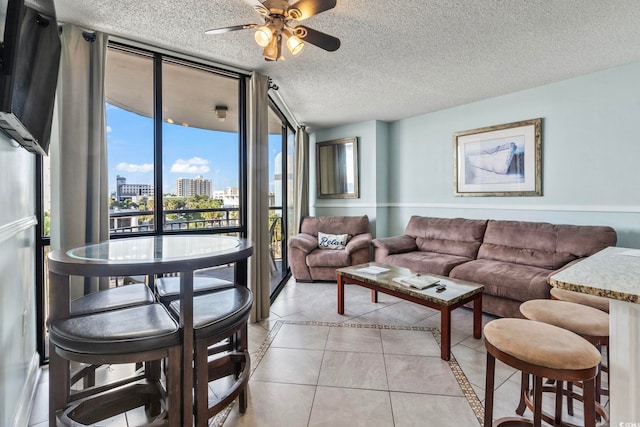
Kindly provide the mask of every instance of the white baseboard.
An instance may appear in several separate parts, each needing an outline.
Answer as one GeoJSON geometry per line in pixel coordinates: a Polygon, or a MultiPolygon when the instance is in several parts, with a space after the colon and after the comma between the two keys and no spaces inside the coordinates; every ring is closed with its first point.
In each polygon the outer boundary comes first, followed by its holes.
{"type": "Polygon", "coordinates": [[[41,371],[39,364],[40,358],[39,354],[37,352],[33,354],[24,386],[20,393],[20,397],[18,407],[14,418],[13,427],[27,427],[33,407],[34,400],[38,385],[41,371]]]}

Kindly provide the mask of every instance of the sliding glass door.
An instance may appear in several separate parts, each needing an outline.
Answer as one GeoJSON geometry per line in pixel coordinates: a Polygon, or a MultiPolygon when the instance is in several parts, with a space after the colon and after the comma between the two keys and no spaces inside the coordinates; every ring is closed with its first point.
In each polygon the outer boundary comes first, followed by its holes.
{"type": "Polygon", "coordinates": [[[269,115],[269,211],[269,253],[271,269],[271,295],[273,300],[289,276],[289,267],[287,257],[287,238],[289,234],[289,220],[292,216],[292,202],[291,193],[293,189],[291,173],[292,169],[294,134],[283,115],[274,106],[270,104],[269,115]]]}

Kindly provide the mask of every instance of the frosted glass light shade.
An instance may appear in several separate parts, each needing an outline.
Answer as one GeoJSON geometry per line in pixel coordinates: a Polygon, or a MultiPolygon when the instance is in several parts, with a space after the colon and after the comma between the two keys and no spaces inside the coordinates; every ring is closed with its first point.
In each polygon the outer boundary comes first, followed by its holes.
{"type": "Polygon", "coordinates": [[[304,47],[304,43],[297,37],[296,36],[292,36],[287,39],[287,46],[291,53],[294,55],[301,53],[304,47]]]}
{"type": "Polygon", "coordinates": [[[266,26],[262,26],[257,29],[254,36],[256,43],[262,47],[268,46],[270,42],[273,37],[273,33],[270,28],[266,26]]]}

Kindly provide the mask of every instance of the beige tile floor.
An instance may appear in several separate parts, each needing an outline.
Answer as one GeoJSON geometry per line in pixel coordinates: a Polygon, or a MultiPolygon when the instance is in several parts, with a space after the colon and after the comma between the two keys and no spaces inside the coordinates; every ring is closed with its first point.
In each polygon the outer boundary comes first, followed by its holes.
{"type": "MultiPolygon", "coordinates": [[[[395,426],[475,426],[479,423],[447,364],[439,358],[439,348],[431,333],[422,331],[349,328],[283,324],[256,367],[249,383],[249,407],[245,414],[239,415],[236,403],[223,426],[227,427],[364,426],[373,427],[395,426]]],[[[377,304],[371,303],[369,290],[348,284],[345,291],[345,315],[336,314],[336,283],[297,283],[291,279],[272,306],[270,319],[249,326],[249,346],[251,352],[256,352],[278,320],[297,321],[336,322],[401,326],[440,327],[440,315],[437,311],[381,294],[377,304]]],[[[472,311],[462,308],[454,311],[452,317],[452,352],[480,400],[484,399],[486,353],[483,342],[472,337],[472,311]]],[[[520,374],[512,368],[498,362],[496,369],[496,398],[494,418],[513,415],[518,402],[520,374]]],[[[44,369],[29,426],[47,426],[48,388],[48,374],[44,369]]],[[[104,423],[110,426],[134,426],[144,422],[133,412],[104,423]]],[[[211,383],[211,393],[215,393],[219,384],[211,383]]],[[[491,316],[483,315],[483,323],[493,320],[491,316]]],[[[582,410],[577,404],[576,417],[582,410]]],[[[552,404],[550,400],[547,404],[551,413],[552,404]]]]}

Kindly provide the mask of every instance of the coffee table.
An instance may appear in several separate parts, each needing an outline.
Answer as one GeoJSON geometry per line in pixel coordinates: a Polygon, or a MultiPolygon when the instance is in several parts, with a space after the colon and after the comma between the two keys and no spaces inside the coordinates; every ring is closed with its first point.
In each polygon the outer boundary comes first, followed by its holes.
{"type": "Polygon", "coordinates": [[[337,280],[338,314],[344,314],[344,284],[354,284],[371,289],[372,302],[378,303],[378,292],[384,293],[425,306],[439,310],[441,314],[441,359],[450,360],[451,336],[451,311],[473,300],[473,336],[478,340],[481,336],[481,323],[483,286],[472,283],[441,276],[429,274],[424,275],[438,280],[440,284],[446,285],[446,290],[438,292],[435,286],[421,290],[398,283],[392,279],[411,276],[415,274],[410,269],[372,262],[355,266],[337,269],[337,280]],[[387,270],[378,274],[372,274],[361,271],[365,268],[374,266],[387,270]]]}

